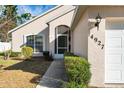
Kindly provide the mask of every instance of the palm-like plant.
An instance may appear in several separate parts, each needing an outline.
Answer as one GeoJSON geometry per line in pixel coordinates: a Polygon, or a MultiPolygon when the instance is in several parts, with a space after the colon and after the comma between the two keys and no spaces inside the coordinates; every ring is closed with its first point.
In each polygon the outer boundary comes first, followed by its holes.
{"type": "Polygon", "coordinates": [[[21,14],[21,16],[17,16],[18,22],[19,25],[27,21],[28,19],[29,21],[32,17],[30,13],[23,13],[25,14],[21,14]]]}

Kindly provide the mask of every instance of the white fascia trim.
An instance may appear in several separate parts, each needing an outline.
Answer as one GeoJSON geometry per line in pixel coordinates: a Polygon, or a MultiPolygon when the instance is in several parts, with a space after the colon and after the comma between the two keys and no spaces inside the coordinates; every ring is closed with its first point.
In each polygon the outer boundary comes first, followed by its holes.
{"type": "MultiPolygon", "coordinates": [[[[71,22],[71,28],[72,30],[75,23],[77,20],[76,18],[79,18],[78,13],[79,13],[80,5],[76,6],[75,12],[71,22]]],[[[88,6],[86,5],[82,5],[84,6],[83,9],[83,15],[85,11],[88,6]]],[[[78,21],[79,21],[79,20],[78,19],[78,21]]]]}
{"type": "Polygon", "coordinates": [[[58,8],[63,6],[64,5],[59,5],[47,11],[36,17],[30,20],[19,26],[9,31],[8,33],[11,33],[20,28],[28,24],[28,23],[32,23],[30,22],[34,21],[39,18],[57,9],[58,9],[58,8]]]}
{"type": "Polygon", "coordinates": [[[71,28],[72,26],[72,25],[75,19],[77,12],[79,8],[79,4],[78,7],[76,4],[75,8],[76,6],[75,10],[71,23],[71,28]]]}

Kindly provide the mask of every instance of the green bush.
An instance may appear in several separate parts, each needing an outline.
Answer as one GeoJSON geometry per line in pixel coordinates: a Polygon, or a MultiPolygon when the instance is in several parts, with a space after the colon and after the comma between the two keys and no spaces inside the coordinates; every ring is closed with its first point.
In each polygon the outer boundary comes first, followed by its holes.
{"type": "Polygon", "coordinates": [[[65,51],[64,56],[74,56],[74,54],[70,52],[66,52],[65,51]]]}
{"type": "Polygon", "coordinates": [[[11,57],[17,57],[22,53],[20,52],[11,52],[10,58],[11,57]]]}
{"type": "Polygon", "coordinates": [[[33,49],[30,47],[24,46],[26,47],[22,47],[22,51],[21,49],[22,54],[26,59],[30,59],[32,57],[33,53],[33,49]]]}
{"type": "Polygon", "coordinates": [[[81,87],[88,86],[89,80],[90,82],[91,74],[90,69],[90,65],[86,59],[84,58],[83,58],[76,56],[72,55],[70,56],[66,55],[68,56],[64,56],[64,60],[65,66],[67,73],[69,81],[67,84],[68,87],[81,87]]]}
{"type": "MultiPolygon", "coordinates": [[[[18,52],[12,52],[11,50],[11,54],[9,50],[10,57],[17,57],[22,53],[18,52]]],[[[5,52],[0,52],[0,56],[5,56],[5,52]]],[[[7,50],[6,53],[8,53],[7,50]]]]}
{"type": "Polygon", "coordinates": [[[0,56],[4,56],[4,52],[0,52],[0,56]]]}
{"type": "Polygon", "coordinates": [[[84,84],[79,84],[73,81],[71,81],[64,84],[65,89],[66,88],[87,88],[88,86],[84,84]]]}
{"type": "Polygon", "coordinates": [[[8,50],[4,52],[6,53],[5,54],[8,56],[10,56],[12,51],[13,50],[8,50]]]}

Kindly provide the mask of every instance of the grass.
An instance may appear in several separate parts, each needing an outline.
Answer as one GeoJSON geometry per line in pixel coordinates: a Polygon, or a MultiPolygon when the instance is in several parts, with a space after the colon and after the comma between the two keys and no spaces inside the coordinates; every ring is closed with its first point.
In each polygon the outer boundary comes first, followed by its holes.
{"type": "Polygon", "coordinates": [[[4,68],[0,69],[0,88],[35,88],[36,86],[39,82],[39,80],[44,74],[48,68],[51,62],[45,61],[44,62],[43,58],[34,58],[30,60],[13,60],[11,59],[7,60],[3,60],[1,57],[0,59],[0,65],[4,66],[2,67],[4,68]]]}
{"type": "Polygon", "coordinates": [[[13,65],[19,62],[16,60],[6,60],[0,59],[0,65],[3,65],[7,67],[8,66],[13,65]]]}

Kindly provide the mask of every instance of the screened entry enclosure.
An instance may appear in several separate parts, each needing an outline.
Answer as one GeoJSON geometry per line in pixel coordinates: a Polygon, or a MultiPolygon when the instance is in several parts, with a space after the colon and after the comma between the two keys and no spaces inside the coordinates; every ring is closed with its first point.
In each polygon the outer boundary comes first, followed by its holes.
{"type": "Polygon", "coordinates": [[[29,35],[31,36],[27,36],[27,41],[26,45],[33,48],[34,53],[37,52],[43,52],[43,36],[37,35],[29,35]]]}
{"type": "Polygon", "coordinates": [[[62,25],[57,27],[56,26],[55,33],[56,38],[55,43],[55,53],[58,54],[64,54],[64,52],[69,51],[69,39],[70,35],[68,34],[70,34],[69,29],[69,27],[62,25]]]}

